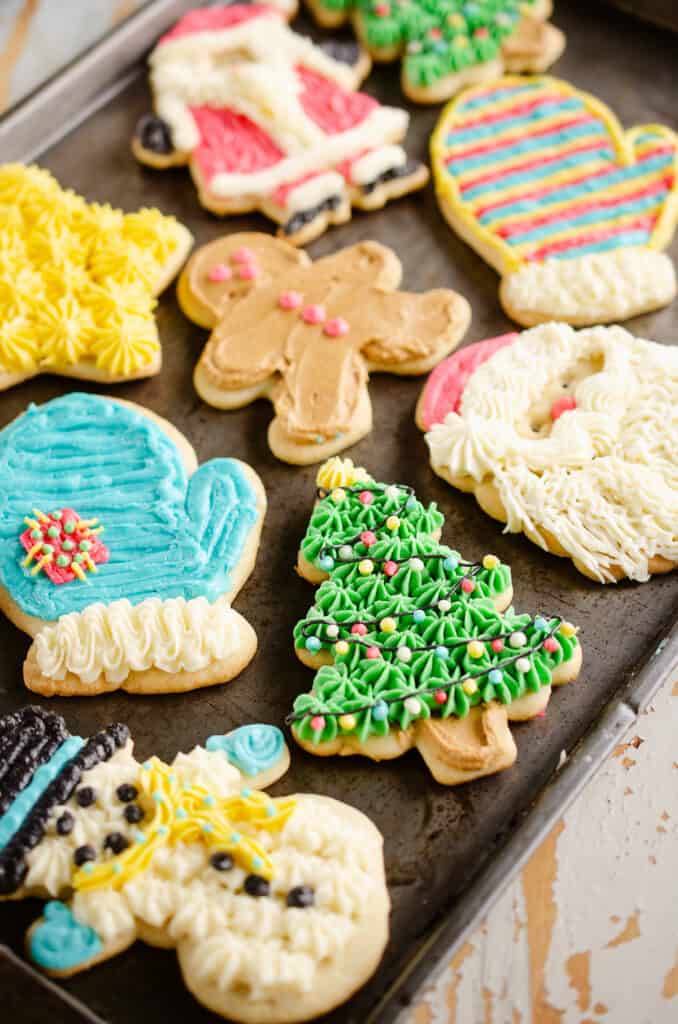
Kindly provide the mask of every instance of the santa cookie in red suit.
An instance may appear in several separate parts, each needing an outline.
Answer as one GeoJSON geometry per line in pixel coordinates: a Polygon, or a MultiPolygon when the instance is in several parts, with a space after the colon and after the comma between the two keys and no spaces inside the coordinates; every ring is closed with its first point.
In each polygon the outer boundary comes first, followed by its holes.
{"type": "Polygon", "coordinates": [[[132,147],[140,161],[159,168],[188,163],[203,206],[220,215],[260,210],[280,226],[279,234],[295,244],[303,244],[319,236],[328,226],[349,220],[352,206],[370,210],[425,184],[429,174],[423,165],[409,159],[400,145],[409,124],[405,110],[384,106],[356,88],[370,69],[369,57],[352,43],[318,45],[292,31],[285,22],[286,11],[270,5],[235,5],[190,11],[159,41],[150,58],[155,114],[141,119],[132,147]]]}

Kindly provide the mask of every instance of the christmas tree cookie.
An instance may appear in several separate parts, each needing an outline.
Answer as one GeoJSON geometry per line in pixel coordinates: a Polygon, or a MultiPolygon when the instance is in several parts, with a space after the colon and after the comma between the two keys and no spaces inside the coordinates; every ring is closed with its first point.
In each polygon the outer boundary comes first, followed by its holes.
{"type": "Polygon", "coordinates": [[[307,0],[307,5],[319,23],[327,27],[337,27],[350,19],[361,42],[375,60],[385,62],[402,58],[401,84],[406,95],[417,102],[436,103],[447,99],[467,85],[494,80],[506,72],[543,72],[564,52],[565,40],[563,33],[547,22],[552,10],[551,0],[307,0]]]}
{"type": "Polygon", "coordinates": [[[510,570],[491,553],[477,563],[463,561],[458,553],[438,542],[443,518],[434,505],[422,506],[409,487],[376,483],[367,473],[337,459],[321,468],[317,503],[300,550],[299,569],[306,578],[324,579],[312,608],[295,629],[295,648],[302,662],[318,669],[311,692],[297,697],[289,721],[298,744],[318,755],[361,753],[375,760],[394,758],[416,745],[437,781],[450,786],[510,767],[517,753],[508,722],[529,719],[544,712],[553,686],[575,680],[582,662],[575,627],[556,616],[517,614],[509,605],[512,595],[510,570]]]}

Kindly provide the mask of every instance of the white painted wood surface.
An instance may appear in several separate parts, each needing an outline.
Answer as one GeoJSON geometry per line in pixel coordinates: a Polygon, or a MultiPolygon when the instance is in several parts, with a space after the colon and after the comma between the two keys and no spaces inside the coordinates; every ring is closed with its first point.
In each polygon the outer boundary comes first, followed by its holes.
{"type": "Polygon", "coordinates": [[[397,1024],[675,1024],[678,1020],[678,682],[662,692],[596,778],[560,822],[494,908],[469,942],[463,947],[419,1005],[402,1014],[397,1024]]]}

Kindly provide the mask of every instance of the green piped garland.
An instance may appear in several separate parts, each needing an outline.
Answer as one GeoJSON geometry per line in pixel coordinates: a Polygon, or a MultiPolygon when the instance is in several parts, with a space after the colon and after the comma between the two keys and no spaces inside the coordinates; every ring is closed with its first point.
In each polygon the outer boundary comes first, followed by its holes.
{"type": "Polygon", "coordinates": [[[499,52],[503,40],[513,32],[521,16],[532,9],[536,0],[411,0],[321,0],[322,6],[332,13],[353,13],[361,35],[372,50],[397,50],[404,53],[404,75],[415,87],[427,88],[446,76],[494,59],[499,52]]]}
{"type": "Polygon", "coordinates": [[[551,683],[554,668],[571,659],[578,642],[574,627],[558,618],[500,613],[491,599],[511,586],[510,570],[491,554],[478,563],[463,562],[458,554],[430,537],[444,521],[434,504],[425,509],[407,486],[376,484],[370,478],[350,487],[321,490],[302,548],[305,557],[330,575],[317,591],[315,604],[294,630],[295,646],[313,655],[327,651],[335,662],[318,670],[310,693],[298,696],[288,720],[300,740],[317,744],[333,740],[338,735],[355,735],[361,742],[373,735],[382,737],[393,727],[405,729],[416,719],[467,715],[472,707],[495,700],[506,704],[551,683]]]}

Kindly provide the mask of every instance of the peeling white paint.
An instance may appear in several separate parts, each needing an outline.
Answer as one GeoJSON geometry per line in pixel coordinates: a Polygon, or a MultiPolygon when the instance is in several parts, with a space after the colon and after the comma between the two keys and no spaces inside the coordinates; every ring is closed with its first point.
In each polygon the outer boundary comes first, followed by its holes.
{"type": "Polygon", "coordinates": [[[448,968],[420,1005],[400,1016],[399,1024],[582,1024],[677,1024],[678,1005],[678,686],[667,686],[565,817],[564,826],[554,845],[553,863],[538,850],[532,863],[499,900],[483,925],[470,940],[473,949],[464,962],[454,990],[456,1012],[449,1002],[455,974],[448,968]],[[534,956],[530,959],[530,937],[543,936],[545,927],[551,941],[542,976],[535,975],[534,956]],[[553,925],[529,919],[539,915],[540,878],[550,891],[557,911],[553,925]],[[552,887],[546,880],[550,871],[555,871],[552,887]]]}

